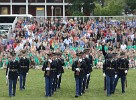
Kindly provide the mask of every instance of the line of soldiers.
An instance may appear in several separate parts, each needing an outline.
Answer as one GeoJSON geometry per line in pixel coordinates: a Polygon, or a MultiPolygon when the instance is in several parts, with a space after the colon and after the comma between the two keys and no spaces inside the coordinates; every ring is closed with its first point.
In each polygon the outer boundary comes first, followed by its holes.
{"type": "Polygon", "coordinates": [[[25,56],[28,56],[24,53],[26,52],[22,52],[22,54],[20,58],[18,59],[20,60],[16,60],[15,56],[17,55],[13,52],[12,51],[11,56],[9,62],[7,66],[6,72],[6,76],[7,82],[9,86],[8,89],[9,87],[9,95],[10,97],[15,96],[16,92],[16,86],[18,77],[20,80],[20,90],[24,90],[25,89],[26,75],[28,74],[29,70],[29,59],[25,56]]]}
{"type": "MultiPolygon", "coordinates": [[[[105,53],[105,62],[103,65],[103,75],[105,78],[105,86],[107,90],[107,96],[109,96],[113,93],[115,92],[116,86],[119,78],[121,78],[122,89],[122,93],[125,93],[125,84],[127,72],[129,68],[129,62],[124,52],[122,52],[121,51],[120,56],[117,57],[117,53],[107,52],[109,53],[105,53]]],[[[45,96],[48,97],[52,96],[56,90],[60,88],[62,75],[64,72],[63,65],[64,67],[64,59],[60,56],[63,54],[59,53],[49,53],[47,58],[46,58],[42,68],[43,71],[45,71],[44,75],[45,79],[45,96]]],[[[84,50],[86,51],[75,54],[77,55],[73,62],[72,67],[72,71],[74,71],[74,75],[76,84],[76,94],[75,96],[76,98],[80,96],[85,93],[85,90],[88,89],[89,84],[90,80],[90,75],[92,71],[93,59],[92,55],[89,52],[90,49],[86,49],[84,50]]],[[[12,56],[7,66],[6,73],[6,78],[8,79],[9,83],[9,95],[10,97],[15,96],[16,90],[16,86],[18,77],[19,75],[20,81],[20,90],[26,89],[25,88],[26,76],[29,70],[29,60],[26,55],[25,52],[22,52],[21,56],[18,61],[16,60],[15,59],[15,53],[10,54],[12,55],[12,56]],[[13,90],[12,88],[13,86],[13,90]]],[[[104,47],[105,46],[101,47],[104,48],[104,47]]]]}
{"type": "Polygon", "coordinates": [[[52,53],[48,54],[48,57],[45,61],[42,68],[42,71],[45,71],[44,75],[45,79],[45,96],[47,97],[51,97],[57,89],[60,89],[61,81],[62,74],[64,73],[64,68],[63,70],[64,63],[64,59],[60,56],[63,54],[59,53],[52,53]]]}
{"type": "Polygon", "coordinates": [[[72,71],[74,71],[74,75],[76,84],[76,93],[75,97],[77,98],[78,97],[83,95],[81,94],[84,94],[86,89],[88,89],[90,79],[90,75],[92,71],[92,68],[93,60],[91,55],[89,55],[89,49],[88,49],[83,52],[77,53],[77,60],[76,58],[72,65],[72,71]]]}
{"type": "Polygon", "coordinates": [[[112,51],[112,50],[106,54],[105,57],[105,63],[103,65],[103,75],[105,78],[103,79],[105,79],[104,83],[105,81],[104,86],[106,91],[107,89],[107,96],[111,96],[109,95],[114,94],[118,81],[119,78],[121,78],[122,92],[123,93],[125,93],[125,83],[126,81],[126,85],[127,87],[126,76],[129,69],[129,62],[126,55],[125,56],[125,52],[117,53],[110,52],[112,51]]]}

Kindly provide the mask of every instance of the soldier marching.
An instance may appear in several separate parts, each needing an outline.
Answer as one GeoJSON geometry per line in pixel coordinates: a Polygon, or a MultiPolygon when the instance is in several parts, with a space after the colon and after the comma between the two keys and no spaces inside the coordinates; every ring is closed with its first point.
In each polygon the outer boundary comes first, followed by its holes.
{"type": "Polygon", "coordinates": [[[88,54],[90,53],[88,51],[90,50],[88,50],[84,52],[77,53],[77,59],[73,62],[72,67],[72,71],[74,71],[74,75],[76,84],[76,93],[75,97],[77,98],[78,97],[83,95],[81,94],[84,94],[86,89],[88,89],[90,78],[90,74],[92,71],[92,56],[88,54]]]}
{"type": "MultiPolygon", "coordinates": [[[[121,78],[122,89],[122,93],[125,93],[125,87],[126,77],[129,67],[129,62],[126,55],[125,56],[125,52],[119,52],[120,56],[116,56],[119,54],[110,49],[108,53],[104,52],[105,56],[105,62],[103,66],[103,75],[105,78],[105,85],[107,92],[107,96],[109,96],[115,92],[117,84],[119,78],[121,78]]],[[[62,75],[64,72],[63,65],[64,67],[64,60],[62,57],[62,53],[56,52],[55,53],[51,52],[50,52],[46,58],[42,68],[42,71],[44,71],[45,83],[45,96],[47,97],[51,97],[54,93],[56,90],[61,88],[61,81],[62,75]]],[[[93,62],[93,57],[91,53],[90,54],[90,49],[85,49],[84,52],[80,52],[75,55],[77,56],[73,59],[72,70],[73,72],[74,70],[74,76],[76,84],[76,91],[75,96],[76,98],[83,95],[85,92],[89,87],[90,78],[92,70],[93,62]]],[[[29,60],[27,57],[26,52],[22,52],[22,54],[20,58],[19,57],[19,61],[15,60],[15,53],[10,54],[12,55],[11,59],[8,64],[6,72],[6,78],[8,78],[9,82],[9,95],[10,97],[15,96],[16,92],[16,88],[17,80],[18,76],[20,76],[20,90],[21,90],[25,89],[26,77],[26,76],[29,71],[29,60]],[[13,92],[12,89],[12,84],[13,86],[13,92]]],[[[104,48],[104,47],[105,46],[101,47],[104,48]]]]}
{"type": "Polygon", "coordinates": [[[19,61],[20,61],[20,90],[21,90],[25,89],[26,77],[27,73],[28,75],[29,69],[29,59],[28,59],[25,51],[22,51],[22,55],[20,56],[22,56],[19,61]]]}
{"type": "Polygon", "coordinates": [[[6,73],[6,77],[8,80],[8,85],[9,93],[9,97],[12,97],[16,95],[16,87],[18,75],[19,75],[20,65],[19,60],[18,62],[15,58],[16,55],[13,51],[11,54],[11,59],[8,64],[7,66],[6,73]]]}
{"type": "Polygon", "coordinates": [[[47,97],[51,97],[57,89],[57,88],[60,89],[62,75],[64,72],[63,65],[64,67],[64,60],[61,56],[61,53],[50,53],[49,55],[48,53],[48,58],[46,58],[46,60],[43,65],[42,70],[46,72],[44,73],[45,79],[45,96],[47,97]]]}

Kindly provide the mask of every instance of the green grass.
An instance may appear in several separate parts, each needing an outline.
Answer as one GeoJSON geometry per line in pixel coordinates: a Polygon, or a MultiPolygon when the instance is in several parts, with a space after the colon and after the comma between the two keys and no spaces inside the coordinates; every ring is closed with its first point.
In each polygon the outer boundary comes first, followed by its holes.
{"type": "MultiPolygon", "coordinates": [[[[17,87],[16,96],[11,98],[9,97],[8,96],[8,88],[5,84],[5,70],[0,70],[0,100],[26,100],[24,99],[31,100],[43,100],[47,99],[52,100],[70,100],[74,99],[76,100],[76,98],[74,98],[75,94],[75,84],[74,75],[72,71],[70,70],[65,70],[65,72],[63,75],[61,87],[61,89],[56,91],[55,93],[52,97],[48,98],[44,97],[44,89],[45,85],[44,81],[43,72],[40,70],[35,70],[31,69],[27,77],[26,88],[26,90],[22,91],[19,90],[19,83],[17,83],[17,87]]],[[[126,93],[124,94],[121,93],[121,84],[120,80],[119,80],[115,94],[110,97],[107,97],[106,94],[103,89],[103,81],[102,70],[96,69],[94,70],[93,71],[91,77],[91,82],[89,88],[84,95],[78,98],[80,100],[118,100],[135,100],[136,96],[136,76],[135,77],[136,70],[129,70],[127,77],[128,82],[128,86],[126,90],[126,93]]]]}

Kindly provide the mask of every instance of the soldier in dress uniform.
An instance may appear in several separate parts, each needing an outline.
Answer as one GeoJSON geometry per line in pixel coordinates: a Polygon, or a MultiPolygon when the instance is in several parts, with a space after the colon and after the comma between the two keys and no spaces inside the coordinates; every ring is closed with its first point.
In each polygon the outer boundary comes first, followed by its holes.
{"type": "Polygon", "coordinates": [[[16,92],[16,88],[17,80],[19,73],[20,63],[16,60],[15,59],[16,54],[14,52],[10,54],[12,55],[10,56],[12,56],[10,61],[8,63],[6,71],[6,76],[9,80],[9,95],[10,97],[15,96],[16,92]]]}
{"type": "Polygon", "coordinates": [[[76,95],[75,96],[76,98],[82,95],[82,86],[84,75],[85,69],[85,65],[86,67],[85,63],[82,59],[82,53],[79,53],[77,54],[78,58],[77,60],[73,62],[72,67],[72,71],[74,71],[74,73],[76,84],[76,95]]]}
{"type": "Polygon", "coordinates": [[[115,78],[114,87],[114,91],[115,91],[117,83],[119,78],[121,78],[122,92],[123,93],[125,93],[125,86],[126,76],[129,69],[129,62],[127,58],[127,54],[126,56],[124,52],[121,52],[120,55],[120,57],[117,61],[117,69],[116,67],[117,77],[115,78]]]}
{"type": "Polygon", "coordinates": [[[107,91],[107,96],[108,96],[112,95],[110,94],[113,93],[114,87],[114,83],[113,85],[115,75],[115,71],[116,67],[115,69],[116,65],[115,67],[114,62],[112,62],[112,57],[113,55],[112,54],[108,54],[107,56],[107,60],[106,58],[104,65],[103,66],[103,76],[106,77],[106,85],[107,89],[106,87],[107,91]]]}
{"type": "Polygon", "coordinates": [[[52,53],[53,57],[52,58],[52,65],[54,69],[55,67],[55,70],[53,70],[53,83],[52,81],[53,85],[52,90],[52,94],[56,91],[57,87],[57,80],[58,66],[58,61],[56,53],[52,53]]]}
{"type": "MultiPolygon", "coordinates": [[[[105,59],[105,61],[108,57],[108,55],[110,55],[113,49],[112,48],[108,48],[108,51],[106,53],[105,49],[105,45],[106,44],[102,43],[102,52],[105,59]]],[[[106,77],[104,77],[104,90],[106,90],[106,77]]]]}
{"type": "Polygon", "coordinates": [[[52,63],[53,63],[53,62],[51,58],[52,56],[52,54],[48,54],[48,58],[46,62],[44,62],[42,69],[42,71],[45,71],[44,75],[45,79],[45,96],[48,97],[52,96],[52,85],[54,74],[54,72],[53,71],[57,69],[55,68],[54,67],[52,63]]]}
{"type": "Polygon", "coordinates": [[[65,63],[64,64],[64,59],[60,56],[63,54],[59,53],[57,54],[58,56],[58,68],[57,81],[57,86],[58,90],[60,87],[62,75],[64,72],[64,68],[63,67],[65,63]]]}
{"type": "Polygon", "coordinates": [[[27,52],[23,51],[22,52],[22,57],[20,59],[20,90],[21,90],[25,89],[26,77],[26,76],[28,73],[29,69],[29,65],[30,63],[28,58],[27,58],[25,53],[27,52]]]}
{"type": "Polygon", "coordinates": [[[87,66],[87,70],[86,79],[87,77],[86,84],[86,88],[87,90],[89,85],[90,79],[90,75],[92,71],[93,61],[93,59],[92,54],[91,56],[89,50],[91,49],[86,49],[85,51],[86,55],[85,60],[87,66]]]}
{"type": "Polygon", "coordinates": [[[87,81],[87,77],[88,73],[87,68],[88,68],[86,60],[86,54],[87,53],[83,52],[82,57],[82,62],[84,62],[85,63],[83,67],[84,67],[84,72],[83,73],[84,77],[83,78],[82,89],[82,93],[85,93],[86,85],[87,81]]]}

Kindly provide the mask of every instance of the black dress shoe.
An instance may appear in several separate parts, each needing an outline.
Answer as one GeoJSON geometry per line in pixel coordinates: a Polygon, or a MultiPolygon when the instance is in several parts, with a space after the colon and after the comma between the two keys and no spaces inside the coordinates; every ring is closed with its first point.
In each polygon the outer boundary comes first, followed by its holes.
{"type": "Polygon", "coordinates": [[[9,97],[13,97],[13,95],[9,95],[9,97]]]}
{"type": "Polygon", "coordinates": [[[112,91],[111,94],[114,94],[114,91],[112,91]]]}
{"type": "Polygon", "coordinates": [[[25,90],[25,87],[23,87],[21,88],[25,90]]]}
{"type": "Polygon", "coordinates": [[[78,98],[77,94],[75,97],[76,98],[78,98]]]}
{"type": "Polygon", "coordinates": [[[121,92],[124,94],[125,92],[126,91],[121,92]]]}

